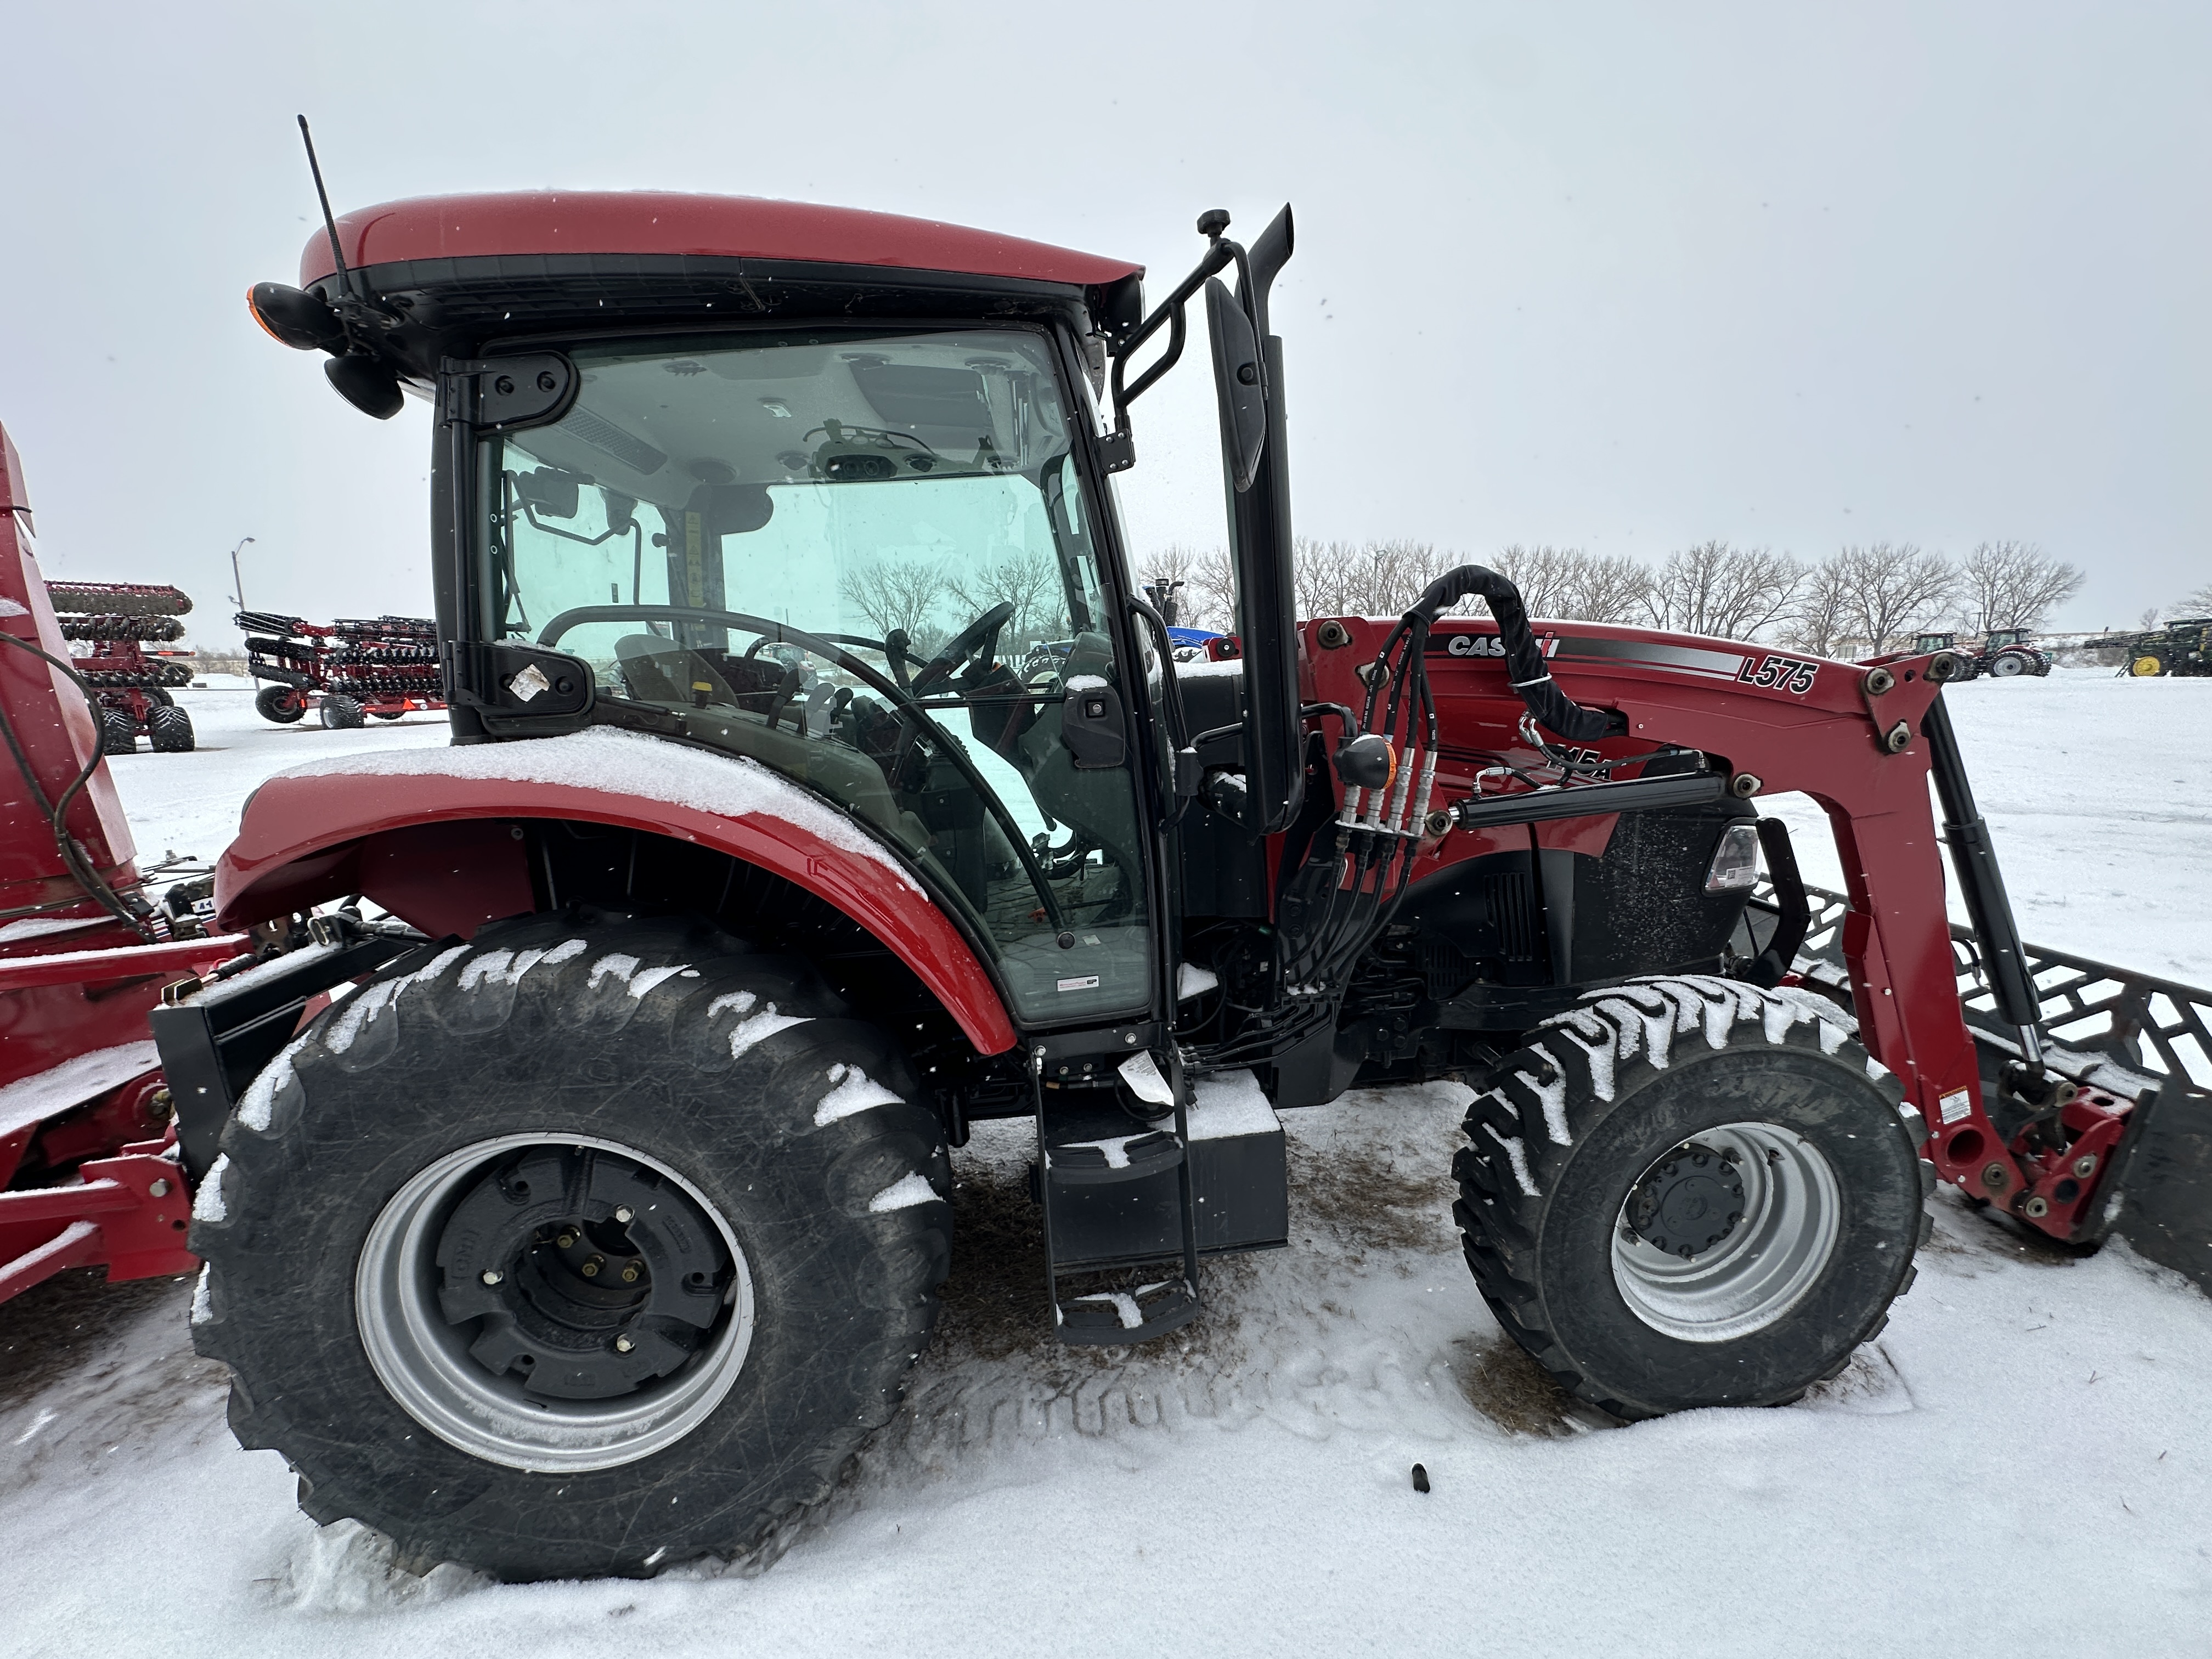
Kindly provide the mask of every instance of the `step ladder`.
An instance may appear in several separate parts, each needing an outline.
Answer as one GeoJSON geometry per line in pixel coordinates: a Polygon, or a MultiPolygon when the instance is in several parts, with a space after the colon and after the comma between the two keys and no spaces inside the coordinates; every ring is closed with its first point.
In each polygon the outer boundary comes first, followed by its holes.
{"type": "Polygon", "coordinates": [[[1043,1212],[1048,1296],[1057,1337],[1074,1346],[1121,1346],[1146,1342],[1189,1323],[1200,1312],[1198,1233],[1184,1085],[1179,1054],[1170,1049],[1166,1078],[1147,1052],[1132,1057],[1120,1068],[1125,1086],[1153,1106],[1171,1107],[1153,1127],[1138,1121],[1105,1091],[1081,1091],[1099,1099],[1057,1100],[1047,1121],[1046,1045],[1039,1044],[1031,1054],[1038,1144],[1033,1184],[1043,1212]],[[1099,1281],[1101,1288],[1071,1288],[1079,1278],[1099,1281]]]}

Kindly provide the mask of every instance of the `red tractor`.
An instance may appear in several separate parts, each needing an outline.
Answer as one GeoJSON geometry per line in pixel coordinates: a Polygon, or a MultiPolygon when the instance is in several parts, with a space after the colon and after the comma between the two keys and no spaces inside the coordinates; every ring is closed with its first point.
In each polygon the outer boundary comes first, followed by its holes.
{"type": "Polygon", "coordinates": [[[2023,947],[1941,697],[1960,659],[1941,650],[1856,664],[1624,626],[1530,621],[1510,583],[1477,566],[1451,572],[1395,620],[1293,614],[1284,353],[1267,297],[1293,246],[1287,209],[1247,247],[1211,212],[1199,266],[1148,312],[1133,264],[930,222],[742,198],[562,192],[404,201],[345,216],[308,246],[298,287],[257,287],[254,314],[369,415],[395,414],[408,385],[434,398],[434,572],[452,747],[329,760],[262,784],[216,875],[218,924],[310,943],[153,1011],[205,1263],[192,1334],[233,1370],[235,1432],[295,1466],[309,1513],[381,1528],[411,1560],[455,1559],[507,1577],[627,1572],[744,1551],[828,1490],[927,1342],[952,1237],[947,1155],[986,1117],[1031,1122],[1053,1334],[1072,1344],[1143,1343],[1200,1316],[1204,1258],[1287,1241],[1282,1114],[1372,1083],[1449,1077],[1472,1087],[1454,1212],[1476,1285],[1501,1324],[1575,1397],[1619,1417],[1790,1401],[1841,1369],[1909,1283],[1938,1180],[2063,1241],[2124,1231],[2141,1251],[2212,1283],[2205,994],[2023,947]],[[1181,356],[1193,305],[1206,310],[1240,613],[1236,646],[1185,665],[1136,582],[1109,480],[1138,461],[1131,408],[1181,356]],[[1850,890],[1809,891],[1765,796],[1802,790],[1826,806],[1850,890]],[[1930,781],[1972,930],[1950,929],[1930,781]]]}

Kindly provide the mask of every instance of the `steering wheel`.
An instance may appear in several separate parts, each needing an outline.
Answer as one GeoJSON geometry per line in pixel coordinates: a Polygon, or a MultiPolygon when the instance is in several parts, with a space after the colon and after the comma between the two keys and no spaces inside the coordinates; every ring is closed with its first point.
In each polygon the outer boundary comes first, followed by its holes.
{"type": "Polygon", "coordinates": [[[997,636],[1014,611],[1013,605],[1003,602],[985,611],[943,647],[914,678],[911,689],[914,696],[921,696],[947,678],[959,665],[988,647],[995,645],[997,636]]]}

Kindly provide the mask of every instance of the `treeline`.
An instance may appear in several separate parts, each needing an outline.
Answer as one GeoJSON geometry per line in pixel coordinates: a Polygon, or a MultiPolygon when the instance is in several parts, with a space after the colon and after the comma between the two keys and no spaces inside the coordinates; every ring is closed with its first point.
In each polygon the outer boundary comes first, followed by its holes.
{"type": "MultiPolygon", "coordinates": [[[[1779,641],[1811,654],[1853,657],[1895,649],[1931,627],[1978,633],[1994,628],[2037,628],[2082,585],[2083,572],[2027,543],[1984,542],[1958,561],[1912,544],[1881,542],[1845,547],[1824,560],[1805,561],[1786,552],[1710,541],[1654,561],[1570,548],[1512,544],[1486,558],[1412,541],[1343,542],[1298,538],[1293,552],[1297,605],[1301,616],[1398,615],[1439,574],[1464,562],[1485,562],[1514,580],[1534,617],[1647,625],[1718,637],[1779,641]]],[[[1148,582],[1179,582],[1181,619],[1188,625],[1233,630],[1236,588],[1227,552],[1170,545],[1145,562],[1139,574],[1148,582]]]]}

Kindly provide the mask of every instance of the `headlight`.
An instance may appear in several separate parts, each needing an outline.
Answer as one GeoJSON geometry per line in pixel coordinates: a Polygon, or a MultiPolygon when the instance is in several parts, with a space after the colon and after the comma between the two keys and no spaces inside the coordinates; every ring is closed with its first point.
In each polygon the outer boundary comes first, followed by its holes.
{"type": "Polygon", "coordinates": [[[1753,888],[1758,878],[1759,848],[1755,824],[1739,823],[1729,825],[1723,832],[1705,880],[1705,891],[1709,894],[1753,888]]]}

